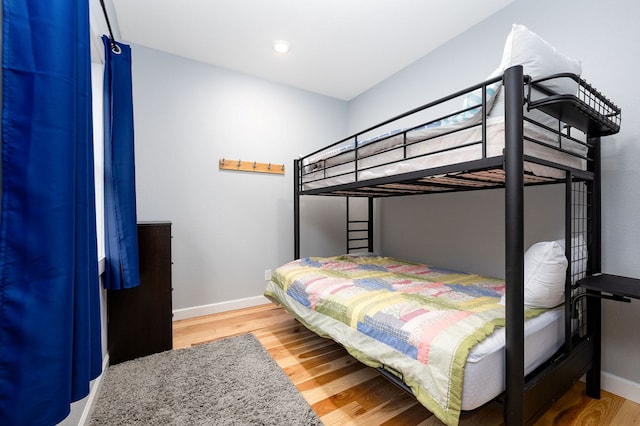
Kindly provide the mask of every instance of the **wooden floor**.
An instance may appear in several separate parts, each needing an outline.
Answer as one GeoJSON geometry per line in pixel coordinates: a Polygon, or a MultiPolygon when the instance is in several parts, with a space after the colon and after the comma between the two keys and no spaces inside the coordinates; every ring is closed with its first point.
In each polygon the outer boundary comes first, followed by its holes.
{"type": "MultiPolygon", "coordinates": [[[[375,369],[367,367],[350,357],[342,347],[331,341],[317,336],[295,321],[285,310],[269,304],[240,310],[178,321],[174,322],[173,344],[176,349],[249,332],[254,334],[286,373],[326,426],[343,425],[443,425],[440,421],[410,396],[380,376],[375,369]]],[[[603,391],[601,400],[593,400],[585,395],[583,382],[579,382],[555,404],[535,425],[640,425],[640,405],[603,391]]],[[[492,403],[478,411],[463,414],[460,425],[503,425],[501,407],[498,403],[492,403]]]]}

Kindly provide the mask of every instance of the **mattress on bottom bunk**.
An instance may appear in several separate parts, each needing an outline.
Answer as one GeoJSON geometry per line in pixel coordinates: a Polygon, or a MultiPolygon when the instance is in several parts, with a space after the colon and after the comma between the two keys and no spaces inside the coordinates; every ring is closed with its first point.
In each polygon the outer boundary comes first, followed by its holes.
{"type": "MultiPolygon", "coordinates": [[[[442,135],[443,128],[427,128],[408,132],[405,145],[403,134],[397,134],[359,149],[357,182],[376,178],[482,159],[482,127],[476,124],[472,126],[459,124],[448,128],[455,132],[442,135]]],[[[586,152],[586,145],[562,137],[562,151],[557,148],[559,144],[557,134],[535,124],[524,121],[524,138],[530,138],[545,144],[536,143],[529,140],[524,140],[524,154],[577,169],[584,170],[587,162],[582,158],[586,152]]],[[[303,167],[302,181],[304,190],[319,188],[354,182],[356,178],[353,151],[325,159],[318,154],[319,161],[303,167]]],[[[489,117],[486,122],[486,158],[502,155],[505,141],[503,117],[489,117]]],[[[564,178],[564,171],[526,161],[524,169],[538,176],[556,178],[564,178]]]]}
{"type": "MultiPolygon", "coordinates": [[[[412,390],[419,401],[445,423],[456,424],[461,410],[474,409],[496,397],[504,390],[504,307],[498,303],[505,289],[503,281],[471,274],[464,274],[372,255],[347,255],[329,258],[307,258],[288,263],[277,269],[264,294],[283,306],[314,332],[337,341],[362,362],[373,367],[382,367],[397,373],[412,390]]],[[[564,334],[561,310],[527,309],[525,367],[529,373],[547,359],[562,345],[564,334]]]]}

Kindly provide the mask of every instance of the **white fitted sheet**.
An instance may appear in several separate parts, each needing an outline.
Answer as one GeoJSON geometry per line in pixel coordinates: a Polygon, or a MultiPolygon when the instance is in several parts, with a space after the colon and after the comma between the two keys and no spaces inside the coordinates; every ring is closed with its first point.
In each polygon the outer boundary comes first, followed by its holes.
{"type": "MultiPolygon", "coordinates": [[[[482,342],[473,348],[468,357],[464,376],[462,406],[462,410],[472,410],[493,399],[505,390],[505,328],[500,328],[482,342]]],[[[564,332],[563,309],[553,309],[525,322],[525,374],[528,374],[553,355],[564,343],[564,332]]]]}

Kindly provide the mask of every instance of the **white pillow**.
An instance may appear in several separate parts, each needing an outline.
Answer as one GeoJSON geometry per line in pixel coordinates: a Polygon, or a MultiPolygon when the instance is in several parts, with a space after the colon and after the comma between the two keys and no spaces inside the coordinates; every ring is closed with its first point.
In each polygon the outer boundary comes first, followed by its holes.
{"type": "MultiPolygon", "coordinates": [[[[580,61],[571,58],[562,54],[553,46],[523,25],[513,24],[511,32],[507,38],[500,67],[504,70],[511,66],[522,65],[525,75],[529,75],[534,79],[560,73],[572,73],[579,76],[582,70],[580,61]]],[[[541,84],[559,94],[577,94],[577,84],[574,80],[567,78],[559,78],[541,84]]]]}
{"type": "MultiPolygon", "coordinates": [[[[486,98],[487,111],[484,115],[488,115],[491,110],[502,85],[502,81],[501,80],[486,86],[486,92],[487,100],[486,98]]],[[[463,108],[467,108],[476,105],[481,105],[482,101],[482,95],[483,89],[481,88],[468,93],[463,100],[463,108]]],[[[503,70],[499,67],[490,74],[486,79],[488,80],[503,75],[503,70]]],[[[479,108],[465,112],[470,113],[477,114],[480,108],[479,108]]]]}
{"type": "MultiPolygon", "coordinates": [[[[533,245],[525,252],[524,259],[524,304],[532,307],[541,308],[549,308],[554,307],[564,302],[564,290],[566,274],[566,270],[568,262],[564,254],[564,250],[556,241],[550,242],[540,242],[533,245]]],[[[503,295],[500,301],[501,305],[505,303],[505,296],[503,295]]]]}
{"type": "MultiPolygon", "coordinates": [[[[512,29],[506,40],[500,65],[498,69],[504,71],[508,67],[516,65],[523,65],[523,71],[534,79],[559,73],[573,73],[579,76],[582,70],[580,62],[559,53],[556,48],[551,45],[523,25],[513,24],[512,29]]],[[[574,80],[567,78],[558,78],[540,84],[556,92],[573,94],[577,94],[577,84],[574,80]]],[[[558,120],[538,110],[525,110],[524,114],[535,121],[551,128],[558,128],[558,120]]],[[[501,90],[495,101],[495,107],[491,109],[490,117],[504,117],[504,90],[501,90]]],[[[532,87],[532,101],[547,96],[532,87]]],[[[572,144],[577,146],[577,153],[584,155],[583,145],[572,144]]]]}
{"type": "MultiPolygon", "coordinates": [[[[450,116],[431,124],[431,126],[441,126],[458,124],[462,123],[466,123],[470,125],[479,123],[482,119],[481,110],[483,89],[479,88],[466,94],[463,100],[462,108],[466,109],[477,105],[481,105],[467,111],[450,116]]],[[[502,79],[486,86],[486,111],[485,115],[489,116],[489,113],[492,109],[498,94],[502,85],[502,79]]],[[[499,67],[486,78],[488,80],[503,74],[502,70],[499,67]]]]}

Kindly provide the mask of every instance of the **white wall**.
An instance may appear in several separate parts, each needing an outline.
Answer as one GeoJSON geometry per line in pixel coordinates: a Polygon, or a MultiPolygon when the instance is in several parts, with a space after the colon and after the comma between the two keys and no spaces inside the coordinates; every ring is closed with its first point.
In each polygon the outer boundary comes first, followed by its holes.
{"type": "MultiPolygon", "coordinates": [[[[620,134],[603,139],[603,271],[640,278],[640,264],[637,260],[640,229],[637,220],[640,215],[640,146],[637,142],[640,131],[640,122],[634,118],[640,113],[640,84],[635,74],[640,64],[636,45],[640,35],[637,19],[640,15],[640,3],[630,0],[612,2],[586,1],[519,0],[349,103],[349,131],[354,132],[401,112],[482,80],[499,64],[504,42],[512,23],[524,24],[568,55],[583,60],[583,77],[622,107],[622,129],[620,134]]],[[[466,194],[452,194],[382,201],[381,206],[383,252],[388,255],[398,255],[428,262],[444,262],[440,266],[460,267],[477,272],[503,274],[504,252],[502,241],[504,222],[501,191],[483,191],[466,194]]],[[[631,381],[637,399],[640,386],[640,335],[635,328],[640,321],[639,300],[628,304],[605,301],[603,320],[603,369],[606,375],[617,376],[631,381]]],[[[553,229],[553,213],[548,214],[549,199],[559,196],[553,188],[537,188],[527,193],[527,214],[536,221],[528,223],[526,242],[554,237],[562,228],[553,229]]]]}
{"type": "MultiPolygon", "coordinates": [[[[173,306],[179,318],[204,313],[223,307],[238,306],[232,302],[261,297],[265,287],[264,272],[293,259],[293,158],[319,148],[330,141],[344,137],[346,130],[346,102],[287,87],[150,49],[133,45],[132,50],[137,200],[138,221],[167,220],[173,222],[173,306]],[[218,170],[218,162],[220,158],[286,164],[286,175],[272,175],[218,170]]],[[[340,202],[326,203],[309,200],[301,206],[305,217],[303,253],[334,253],[343,242],[341,212],[330,207],[340,202]]]]}

